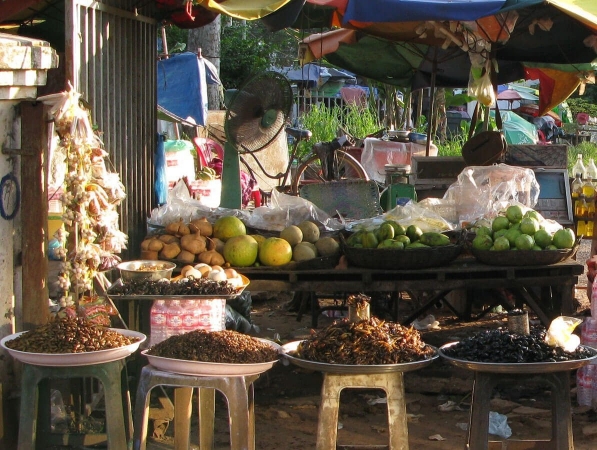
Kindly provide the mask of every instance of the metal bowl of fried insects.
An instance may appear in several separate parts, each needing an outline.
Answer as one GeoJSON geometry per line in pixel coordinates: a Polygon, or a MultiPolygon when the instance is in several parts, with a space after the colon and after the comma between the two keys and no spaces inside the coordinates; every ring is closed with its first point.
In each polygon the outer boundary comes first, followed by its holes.
{"type": "Polygon", "coordinates": [[[153,260],[135,260],[121,263],[116,267],[120,270],[120,275],[123,281],[142,280],[149,280],[156,281],[165,278],[170,279],[173,271],[176,267],[176,263],[167,261],[153,260]]]}

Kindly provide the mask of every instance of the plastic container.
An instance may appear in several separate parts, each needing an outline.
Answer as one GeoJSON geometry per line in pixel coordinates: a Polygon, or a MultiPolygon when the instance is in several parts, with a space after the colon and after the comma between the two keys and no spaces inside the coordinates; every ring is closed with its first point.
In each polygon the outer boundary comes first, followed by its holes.
{"type": "Polygon", "coordinates": [[[199,316],[198,312],[199,306],[196,300],[187,300],[182,303],[184,303],[183,308],[184,310],[182,318],[182,325],[185,333],[193,331],[198,328],[199,320],[199,316]]]}
{"type": "Polygon", "coordinates": [[[597,318],[588,317],[584,319],[584,320],[581,326],[581,344],[597,349],[597,318]]]}
{"type": "Polygon", "coordinates": [[[184,309],[181,304],[179,300],[168,300],[167,303],[166,326],[167,332],[167,338],[184,333],[183,324],[183,319],[184,309]]]}
{"type": "Polygon", "coordinates": [[[167,326],[166,322],[167,306],[164,300],[154,300],[150,313],[150,346],[158,344],[167,338],[167,326]]]}
{"type": "Polygon", "coordinates": [[[197,328],[206,331],[220,331],[225,330],[226,308],[226,299],[202,299],[197,301],[199,313],[199,318],[197,328]]]}
{"type": "Polygon", "coordinates": [[[579,406],[592,406],[593,400],[593,380],[595,377],[595,372],[596,366],[592,365],[587,365],[578,369],[576,377],[577,401],[579,406]]]}

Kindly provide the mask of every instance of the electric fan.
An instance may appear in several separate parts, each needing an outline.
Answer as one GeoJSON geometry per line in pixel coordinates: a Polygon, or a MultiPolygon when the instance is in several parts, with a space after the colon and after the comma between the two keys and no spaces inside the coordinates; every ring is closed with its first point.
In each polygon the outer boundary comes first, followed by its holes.
{"type": "Polygon", "coordinates": [[[222,189],[220,207],[235,209],[241,209],[240,154],[245,153],[254,153],[268,146],[284,128],[293,102],[293,94],[289,83],[285,76],[279,73],[271,71],[267,71],[251,78],[233,96],[226,114],[224,125],[226,139],[222,172],[222,189]]]}

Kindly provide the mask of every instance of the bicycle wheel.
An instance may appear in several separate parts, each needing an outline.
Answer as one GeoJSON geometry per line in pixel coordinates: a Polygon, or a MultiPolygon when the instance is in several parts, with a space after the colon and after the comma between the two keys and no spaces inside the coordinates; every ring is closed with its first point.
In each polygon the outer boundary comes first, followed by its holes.
{"type": "MultiPolygon", "coordinates": [[[[291,191],[292,195],[298,195],[301,186],[305,184],[314,183],[322,183],[328,181],[322,175],[320,158],[316,155],[312,155],[298,167],[292,178],[291,191]]],[[[357,179],[362,180],[370,180],[365,170],[358,160],[344,150],[336,150],[336,154],[338,159],[338,165],[339,179],[332,181],[357,179]]]]}

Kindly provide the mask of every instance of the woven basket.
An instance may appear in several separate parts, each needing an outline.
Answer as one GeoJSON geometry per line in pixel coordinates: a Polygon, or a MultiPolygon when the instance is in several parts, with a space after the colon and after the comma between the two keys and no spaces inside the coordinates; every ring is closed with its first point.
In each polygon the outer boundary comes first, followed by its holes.
{"type": "Polygon", "coordinates": [[[485,264],[499,266],[537,266],[554,264],[574,257],[580,245],[580,239],[577,240],[571,249],[551,250],[515,250],[499,251],[481,250],[475,249],[471,246],[470,251],[477,260],[485,264]]]}
{"type": "Polygon", "coordinates": [[[348,246],[341,235],[340,243],[343,251],[351,265],[364,268],[394,270],[405,270],[438,267],[444,266],[457,258],[461,252],[463,247],[462,238],[456,243],[443,246],[426,248],[400,250],[389,248],[361,248],[348,246]]]}

